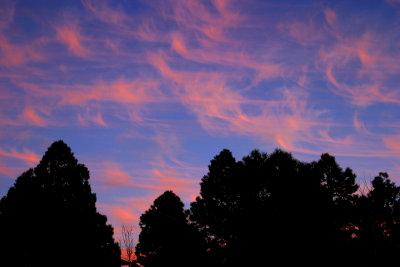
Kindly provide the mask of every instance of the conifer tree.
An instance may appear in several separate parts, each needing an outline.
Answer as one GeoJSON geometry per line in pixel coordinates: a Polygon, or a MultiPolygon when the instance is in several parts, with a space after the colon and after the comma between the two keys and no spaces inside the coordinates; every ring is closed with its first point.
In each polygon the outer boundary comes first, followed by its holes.
{"type": "Polygon", "coordinates": [[[96,195],[92,193],[89,181],[89,171],[84,165],[79,163],[70,149],[61,139],[51,145],[40,162],[34,169],[30,169],[17,178],[14,184],[0,201],[0,226],[1,262],[11,264],[7,266],[120,266],[120,248],[113,238],[113,227],[107,223],[107,217],[96,211],[96,195]]]}

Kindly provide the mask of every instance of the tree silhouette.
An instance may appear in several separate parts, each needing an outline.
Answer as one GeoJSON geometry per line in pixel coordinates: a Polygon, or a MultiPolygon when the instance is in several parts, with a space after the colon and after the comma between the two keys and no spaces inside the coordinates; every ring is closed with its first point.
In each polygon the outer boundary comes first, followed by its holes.
{"type": "MultiPolygon", "coordinates": [[[[400,253],[400,188],[383,172],[373,179],[369,192],[357,196],[356,176],[350,168],[342,169],[333,157],[323,153],[318,161],[307,163],[295,159],[291,154],[281,150],[268,154],[255,150],[238,162],[226,148],[213,158],[200,184],[200,194],[191,205],[191,210],[185,211],[181,199],[171,191],[163,192],[140,218],[141,231],[136,249],[137,262],[146,267],[161,266],[241,266],[265,265],[269,262],[278,262],[283,266],[295,260],[299,264],[324,264],[328,258],[331,265],[384,264],[394,261],[400,253]]],[[[113,238],[113,231],[105,216],[98,213],[95,206],[96,198],[89,185],[89,171],[84,165],[79,164],[68,146],[62,140],[52,144],[36,167],[23,173],[0,201],[0,260],[4,266],[120,266],[120,248],[113,238]]],[[[131,228],[123,228],[129,242],[131,228]]]]}
{"type": "Polygon", "coordinates": [[[139,236],[139,241],[136,247],[136,251],[137,261],[142,265],[146,267],[159,266],[201,266],[201,243],[197,236],[195,229],[188,224],[187,217],[184,211],[184,206],[180,198],[171,191],[166,191],[154,201],[154,203],[140,218],[140,222],[141,232],[139,236]]]}
{"type": "Polygon", "coordinates": [[[62,141],[57,141],[52,144],[36,167],[23,173],[0,201],[0,225],[1,261],[7,266],[100,266],[120,266],[120,250],[118,244],[113,241],[113,228],[106,224],[107,218],[96,211],[96,197],[89,184],[89,171],[83,164],[79,164],[68,146],[62,141]]]}
{"type": "Polygon", "coordinates": [[[319,188],[313,204],[315,208],[313,213],[309,214],[309,217],[314,223],[310,236],[316,245],[315,250],[322,258],[332,258],[332,263],[339,264],[346,261],[357,262],[361,261],[355,255],[353,244],[353,237],[356,220],[354,216],[356,209],[356,203],[357,197],[355,194],[359,187],[355,182],[356,176],[350,168],[342,169],[337,163],[334,157],[326,153],[321,155],[320,161],[311,163],[311,172],[308,178],[319,182],[319,188]]]}
{"type": "Polygon", "coordinates": [[[129,264],[129,266],[133,266],[132,261],[133,263],[134,245],[134,231],[133,233],[134,227],[132,226],[128,226],[122,225],[122,239],[121,246],[125,252],[126,253],[127,261],[129,264]]]}
{"type": "Polygon", "coordinates": [[[357,213],[359,217],[357,236],[359,248],[358,248],[360,257],[369,258],[369,263],[381,264],[394,262],[397,258],[400,252],[400,187],[396,186],[389,178],[387,173],[382,172],[372,180],[372,189],[367,195],[359,197],[357,213]]]}
{"type": "Polygon", "coordinates": [[[231,233],[234,231],[232,221],[235,216],[234,214],[238,209],[237,205],[238,203],[238,184],[236,183],[237,165],[236,161],[229,150],[222,150],[219,155],[215,156],[210,165],[208,174],[202,178],[200,195],[191,206],[191,218],[207,238],[207,242],[211,252],[216,254],[209,256],[218,257],[212,260],[220,263],[225,259],[224,255],[227,249],[226,245],[229,244],[231,233]]]}
{"type": "Polygon", "coordinates": [[[342,170],[331,155],[323,154],[318,162],[304,163],[293,158],[291,154],[278,149],[269,155],[255,150],[238,162],[233,157],[229,150],[224,150],[211,161],[208,174],[204,176],[201,182],[200,196],[191,205],[191,218],[204,235],[208,245],[208,260],[210,265],[220,265],[229,266],[258,264],[266,259],[277,260],[283,264],[285,260],[295,258],[299,261],[308,262],[317,255],[339,258],[343,251],[340,246],[352,234],[342,230],[352,224],[350,216],[355,204],[355,193],[358,187],[355,183],[355,176],[350,169],[342,170]]]}
{"type": "Polygon", "coordinates": [[[387,264],[395,261],[400,253],[400,187],[390,180],[387,173],[381,173],[373,180],[368,192],[357,194],[356,176],[350,168],[342,169],[334,157],[326,153],[317,161],[308,163],[299,161],[289,153],[278,149],[269,155],[255,150],[238,162],[229,150],[224,149],[211,160],[208,173],[202,178],[200,185],[200,194],[192,204],[189,212],[190,224],[186,219],[182,203],[178,197],[169,190],[157,198],[151,208],[142,215],[140,225],[142,229],[136,249],[140,263],[146,266],[174,265],[179,266],[189,265],[190,260],[184,259],[181,255],[205,256],[200,262],[206,266],[257,266],[275,262],[280,265],[295,264],[324,265],[370,265],[387,264]],[[183,244],[198,244],[197,249],[201,254],[193,254],[193,250],[186,252],[183,244]],[[190,236],[188,232],[196,233],[190,241],[183,237],[190,236]],[[204,240],[204,244],[198,241],[199,235],[204,240]],[[202,244],[206,246],[205,254],[202,244]]]}

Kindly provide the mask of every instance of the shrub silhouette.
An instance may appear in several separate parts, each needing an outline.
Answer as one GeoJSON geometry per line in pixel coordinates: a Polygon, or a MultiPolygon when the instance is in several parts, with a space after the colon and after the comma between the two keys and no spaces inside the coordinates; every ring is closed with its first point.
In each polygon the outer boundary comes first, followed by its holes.
{"type": "Polygon", "coordinates": [[[57,141],[52,144],[36,167],[23,173],[0,201],[0,224],[1,262],[8,266],[120,266],[120,250],[118,244],[113,241],[113,228],[106,224],[107,218],[96,211],[96,197],[89,184],[89,170],[83,165],[78,163],[71,150],[63,141],[57,141]]]}

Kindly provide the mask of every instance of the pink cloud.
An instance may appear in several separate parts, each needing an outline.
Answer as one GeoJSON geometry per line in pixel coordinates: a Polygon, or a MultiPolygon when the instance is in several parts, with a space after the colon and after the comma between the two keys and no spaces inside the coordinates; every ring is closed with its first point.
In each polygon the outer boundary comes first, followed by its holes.
{"type": "Polygon", "coordinates": [[[173,190],[186,196],[196,194],[197,183],[185,176],[183,177],[180,171],[184,169],[179,168],[179,171],[173,166],[163,164],[161,165],[157,161],[152,169],[147,170],[141,177],[130,174],[123,170],[122,166],[114,162],[104,162],[102,169],[95,170],[99,175],[98,181],[101,183],[100,188],[105,189],[109,189],[119,187],[134,187],[140,189],[144,189],[150,192],[155,192],[160,194],[167,190],[173,190]]]}
{"type": "Polygon", "coordinates": [[[106,46],[110,48],[114,53],[119,54],[120,54],[120,40],[114,40],[106,39],[105,42],[106,46]]]}
{"type": "Polygon", "coordinates": [[[19,126],[24,125],[21,120],[17,119],[2,117],[0,117],[0,122],[3,126],[4,125],[19,126]]]}
{"type": "Polygon", "coordinates": [[[10,43],[5,36],[0,33],[0,50],[1,52],[0,63],[4,65],[9,67],[21,65],[31,61],[40,61],[45,58],[44,54],[39,52],[37,47],[37,43],[33,43],[30,45],[18,45],[10,43]]]}
{"type": "Polygon", "coordinates": [[[174,34],[172,37],[172,43],[171,45],[173,50],[174,50],[179,54],[183,55],[187,55],[188,53],[188,51],[185,44],[183,39],[182,36],[178,35],[179,34],[174,34]]]}
{"type": "Polygon", "coordinates": [[[15,175],[15,170],[14,172],[11,168],[7,168],[9,167],[2,165],[0,162],[0,173],[1,173],[7,176],[8,177],[14,177],[15,175]]]}
{"type": "Polygon", "coordinates": [[[119,200],[125,205],[134,209],[135,209],[138,214],[142,214],[144,212],[148,209],[149,209],[151,205],[157,196],[147,195],[146,196],[140,197],[130,197],[120,198],[119,200]]]}
{"type": "Polygon", "coordinates": [[[76,104],[80,105],[92,100],[114,102],[123,104],[134,103],[145,103],[165,101],[168,99],[157,89],[158,82],[149,80],[143,80],[139,79],[131,81],[122,78],[111,82],[100,81],[93,85],[84,85],[64,86],[67,90],[58,92],[62,98],[62,103],[69,104],[76,104]]]}
{"type": "Polygon", "coordinates": [[[326,130],[321,130],[320,129],[319,134],[321,138],[321,141],[323,141],[323,143],[329,143],[337,145],[342,145],[349,146],[354,144],[355,143],[354,140],[352,140],[351,136],[347,136],[343,138],[332,138],[326,130]]]}
{"type": "Polygon", "coordinates": [[[47,123],[45,119],[38,115],[34,108],[30,106],[29,106],[25,108],[23,114],[22,112],[22,116],[23,120],[27,122],[28,124],[42,127],[47,125],[47,123]]]}
{"type": "Polygon", "coordinates": [[[100,112],[98,112],[96,116],[91,119],[96,123],[105,127],[108,125],[104,122],[104,121],[102,116],[100,112]]]}
{"type": "Polygon", "coordinates": [[[217,14],[214,12],[202,2],[192,1],[180,1],[172,5],[172,18],[183,28],[192,31],[196,31],[200,33],[205,37],[210,40],[218,42],[228,42],[231,40],[227,35],[226,30],[229,28],[236,28],[245,21],[245,17],[235,10],[233,6],[227,1],[212,1],[213,6],[218,12],[217,14]]]}
{"type": "Polygon", "coordinates": [[[306,138],[300,133],[307,133],[313,125],[318,125],[317,119],[311,110],[307,109],[306,101],[304,97],[286,90],[283,94],[282,98],[275,101],[255,100],[249,99],[243,96],[237,91],[235,91],[226,86],[226,81],[230,76],[218,73],[208,73],[180,71],[173,70],[164,59],[162,55],[150,55],[149,60],[153,65],[164,77],[169,79],[174,82],[178,86],[175,91],[181,102],[191,110],[197,117],[203,128],[212,132],[220,133],[227,132],[243,135],[251,135],[260,137],[272,141],[276,141],[277,133],[284,135],[288,138],[306,138]],[[248,114],[242,109],[245,105],[250,106],[257,110],[259,114],[253,115],[248,114]],[[274,127],[268,127],[268,125],[274,125],[274,127]]]}
{"type": "MultiPolygon", "coordinates": [[[[139,80],[132,82],[122,79],[111,82],[100,81],[93,85],[52,86],[55,90],[34,90],[46,96],[61,96],[61,104],[68,104],[83,105],[90,101],[103,101],[121,103],[145,103],[170,101],[171,99],[160,93],[155,82],[137,79],[139,80]]],[[[183,34],[172,33],[170,37],[172,49],[186,58],[194,61],[216,63],[242,67],[256,70],[257,76],[253,82],[257,83],[263,80],[280,76],[283,71],[279,65],[267,62],[252,60],[249,55],[232,51],[223,52],[216,46],[206,52],[204,48],[194,49],[187,45],[183,34]]],[[[218,1],[212,2],[218,13],[217,18],[213,20],[223,22],[215,24],[210,21],[214,16],[210,9],[201,3],[188,3],[184,1],[173,7],[173,18],[182,23],[182,27],[191,30],[195,30],[204,33],[204,29],[211,29],[214,24],[222,28],[216,32],[224,32],[223,28],[238,27],[245,18],[234,10],[228,3],[218,1]],[[209,25],[204,28],[199,28],[194,25],[197,19],[209,25]],[[187,10],[198,18],[190,18],[183,14],[181,10],[187,10]],[[185,23],[186,19],[191,23],[185,23]]],[[[78,55],[83,55],[86,49],[82,44],[82,38],[78,27],[57,27],[58,39],[68,45],[71,51],[78,55]]],[[[84,1],[83,5],[90,11],[99,15],[108,12],[109,7],[103,4],[96,8],[91,1],[84,1]]],[[[110,11],[110,17],[104,19],[111,24],[119,24],[128,22],[126,18],[119,20],[114,15],[122,12],[114,13],[110,11]]],[[[184,99],[186,104],[193,99],[203,103],[209,99],[200,95],[186,94],[190,98],[184,99]]],[[[217,106],[210,107],[214,117],[223,118],[224,116],[217,106]]],[[[246,115],[237,108],[233,108],[240,118],[245,119],[246,115]]],[[[149,34],[160,35],[156,28],[149,28],[149,34]]],[[[221,38],[208,33],[210,39],[217,41],[221,38]]],[[[95,118],[99,125],[103,125],[103,119],[99,116],[95,118]]],[[[159,70],[163,69],[162,62],[157,63],[153,60],[153,64],[158,64],[159,70]]],[[[81,114],[78,118],[82,122],[86,119],[81,114]]],[[[218,100],[222,100],[226,96],[221,94],[218,100]]],[[[168,71],[169,66],[165,65],[164,71],[168,71]]],[[[225,36],[224,40],[234,41],[225,36]]],[[[205,124],[207,120],[202,116],[202,120],[205,124]]],[[[210,92],[213,86],[208,86],[210,92]]],[[[205,79],[201,77],[196,80],[205,79]]]]}
{"type": "Polygon", "coordinates": [[[98,112],[94,115],[86,113],[85,115],[78,114],[78,120],[82,126],[88,126],[89,123],[93,123],[101,126],[106,127],[108,126],[105,122],[101,113],[99,112],[98,112]]]}
{"type": "Polygon", "coordinates": [[[341,87],[337,81],[335,77],[332,72],[332,66],[329,65],[326,70],[326,73],[325,73],[328,79],[334,86],[338,88],[341,87]]]}
{"type": "Polygon", "coordinates": [[[137,221],[137,215],[130,212],[119,207],[115,207],[112,212],[113,215],[117,218],[122,221],[127,222],[137,221]]]}
{"type": "Polygon", "coordinates": [[[358,114],[357,113],[354,115],[353,124],[355,129],[359,132],[365,134],[371,134],[367,129],[363,121],[362,121],[358,118],[358,114]]]}
{"type": "MultiPolygon", "coordinates": [[[[99,20],[111,26],[114,33],[118,34],[125,39],[134,38],[140,41],[157,42],[164,42],[168,40],[167,34],[157,30],[153,18],[149,16],[144,16],[137,14],[135,17],[129,16],[122,8],[109,6],[106,1],[81,0],[83,6],[87,10],[99,20]]],[[[119,46],[116,40],[106,40],[106,45],[116,52],[120,53],[119,46]]]]}
{"type": "Polygon", "coordinates": [[[93,14],[94,14],[96,18],[106,23],[108,23],[121,26],[125,24],[125,22],[129,22],[131,19],[123,10],[119,10],[112,8],[108,6],[106,1],[81,0],[82,5],[89,11],[93,14]]]}
{"type": "Polygon", "coordinates": [[[162,191],[171,190],[175,191],[178,194],[182,195],[189,196],[197,194],[196,186],[195,186],[198,182],[194,182],[193,180],[189,180],[182,176],[182,174],[176,171],[171,169],[167,170],[157,169],[153,169],[152,172],[154,176],[154,180],[159,187],[162,191]]]}
{"type": "Polygon", "coordinates": [[[104,167],[100,170],[96,170],[99,172],[100,176],[99,180],[104,188],[109,189],[115,187],[123,187],[130,186],[128,187],[149,188],[153,189],[153,187],[142,184],[135,182],[135,178],[131,176],[126,172],[122,169],[120,165],[114,162],[104,162],[103,165],[104,167]]]}
{"type": "MultiPolygon", "coordinates": [[[[47,108],[51,110],[63,108],[67,105],[73,105],[85,107],[85,111],[80,112],[77,116],[77,120],[82,126],[94,124],[107,127],[108,125],[103,116],[101,111],[93,112],[89,110],[94,109],[99,109],[99,105],[110,103],[116,103],[121,105],[130,120],[139,122],[143,119],[141,114],[146,105],[153,103],[164,103],[173,102],[177,101],[159,90],[158,81],[145,78],[138,78],[135,80],[129,80],[122,78],[111,81],[105,81],[101,80],[90,84],[74,84],[70,85],[48,84],[41,86],[35,84],[19,81],[14,82],[20,87],[23,88],[28,95],[36,98],[47,99],[47,108]]],[[[53,126],[58,124],[52,121],[53,126]]]]}
{"type": "Polygon", "coordinates": [[[325,18],[329,25],[331,26],[335,25],[337,18],[336,12],[333,10],[329,8],[325,8],[324,11],[325,18]]]}
{"type": "MultiPolygon", "coordinates": [[[[273,78],[282,77],[282,74],[285,72],[281,65],[262,58],[252,59],[250,55],[244,52],[226,49],[222,46],[216,46],[196,48],[194,49],[187,46],[184,41],[183,37],[172,34],[171,48],[176,52],[186,59],[197,62],[202,63],[220,64],[237,68],[252,70],[256,71],[256,77],[252,80],[252,85],[257,85],[259,82],[273,78]]],[[[162,62],[158,62],[158,67],[162,68],[162,62]]],[[[164,71],[167,71],[166,66],[164,66],[164,71]]],[[[234,43],[233,39],[231,43],[234,43]]],[[[153,63],[156,63],[156,59],[153,63]]]]}
{"type": "Polygon", "coordinates": [[[57,39],[59,41],[65,44],[72,53],[78,56],[83,57],[87,57],[90,55],[91,51],[86,48],[83,44],[83,41],[86,39],[81,35],[79,27],[77,26],[72,24],[70,25],[65,25],[56,27],[57,39]]]}
{"type": "MultiPolygon", "coordinates": [[[[213,1],[213,7],[211,8],[201,2],[180,1],[168,6],[163,4],[161,13],[165,19],[172,19],[178,24],[179,30],[171,32],[164,32],[156,28],[152,19],[145,19],[143,24],[137,29],[135,33],[140,40],[156,42],[169,42],[171,46],[171,50],[177,53],[186,59],[201,63],[215,63],[234,67],[238,69],[243,68],[257,71],[257,75],[253,85],[258,83],[263,80],[282,76],[284,72],[279,64],[274,63],[267,59],[273,55],[273,51],[267,54],[253,58],[243,50],[243,46],[244,40],[235,39],[228,34],[229,29],[238,29],[245,26],[241,23],[246,20],[246,17],[235,11],[228,2],[213,1]],[[229,43],[228,48],[226,43],[229,43]]],[[[162,66],[163,62],[159,61],[156,57],[149,55],[153,64],[157,64],[160,71],[165,72],[169,70],[166,66],[162,66]]]]}
{"type": "Polygon", "coordinates": [[[12,167],[7,165],[7,164],[0,162],[0,173],[6,176],[7,177],[12,179],[16,179],[19,175],[25,171],[26,171],[26,167],[20,166],[22,167],[12,167]]]}
{"type": "MultiPolygon", "coordinates": [[[[322,120],[310,104],[306,88],[310,73],[315,72],[314,65],[323,73],[335,93],[350,100],[354,104],[364,106],[380,101],[384,102],[399,103],[400,95],[394,90],[385,86],[387,72],[394,76],[399,69],[395,56],[392,60],[374,41],[378,37],[371,33],[360,36],[345,37],[338,26],[341,22],[333,9],[324,9],[323,14],[327,23],[333,27],[316,25],[315,21],[307,19],[277,24],[279,29],[301,44],[312,45],[328,38],[336,39],[316,50],[319,60],[306,65],[287,66],[284,60],[279,61],[273,56],[280,44],[257,43],[266,50],[256,54],[247,48],[253,42],[234,35],[235,30],[242,30],[249,25],[249,17],[240,13],[227,1],[212,1],[210,5],[203,2],[184,1],[172,3],[166,2],[154,11],[157,16],[134,18],[127,17],[124,11],[104,2],[82,1],[83,7],[113,30],[114,40],[109,36],[101,41],[116,54],[134,56],[122,43],[131,38],[148,42],[163,43],[162,48],[145,53],[138,60],[146,61],[159,72],[161,79],[144,75],[138,78],[128,79],[123,76],[115,80],[97,80],[93,83],[65,85],[47,83],[40,87],[33,84],[24,87],[29,96],[36,95],[50,100],[55,109],[61,109],[68,105],[74,105],[78,108],[89,108],[78,111],[78,121],[83,125],[107,126],[111,121],[102,108],[109,103],[117,103],[136,121],[143,120],[142,106],[164,103],[181,103],[209,133],[217,135],[238,135],[255,136],[265,141],[300,149],[307,146],[299,144],[306,142],[319,146],[324,142],[341,146],[356,144],[354,136],[331,137],[329,122],[322,120]],[[293,80],[304,88],[291,87],[269,88],[265,92],[267,96],[257,99],[246,94],[263,81],[268,81],[274,79],[293,80]],[[193,62],[216,65],[216,71],[192,70],[182,67],[193,62]],[[159,29],[157,15],[167,23],[176,22],[176,26],[167,31],[159,29]],[[356,83],[348,84],[342,73],[351,73],[356,79],[356,83]],[[249,79],[249,85],[244,88],[236,88],[231,84],[249,79]],[[376,70],[385,65],[385,71],[376,70]]],[[[65,44],[74,55],[83,56],[87,53],[96,53],[90,40],[76,24],[56,28],[58,40],[65,44]]],[[[23,117],[38,125],[46,124],[44,113],[36,107],[27,107],[23,113],[23,117]]],[[[168,144],[173,138],[165,140],[158,136],[153,139],[163,148],[168,148],[168,144]]],[[[363,123],[354,117],[353,126],[359,130],[363,128],[363,123]]],[[[60,69],[67,74],[72,74],[68,65],[60,69]]],[[[162,176],[174,174],[157,169],[162,176]]],[[[164,187],[158,183],[157,188],[164,187]]]]}
{"type": "Polygon", "coordinates": [[[383,137],[383,141],[387,148],[394,152],[395,154],[400,155],[400,135],[390,135],[383,137]]]}
{"type": "Polygon", "coordinates": [[[383,48],[388,46],[382,38],[378,45],[375,40],[380,38],[371,33],[366,33],[359,37],[346,38],[339,36],[335,45],[325,50],[321,50],[319,55],[324,65],[326,77],[334,87],[333,91],[338,94],[351,100],[352,103],[361,106],[367,106],[373,103],[379,102],[400,104],[400,94],[397,89],[386,85],[387,83],[399,70],[398,66],[393,65],[393,59],[399,56],[386,54],[383,48]],[[352,83],[348,84],[342,77],[346,77],[352,74],[352,83]],[[354,66],[358,59],[360,66],[354,66]]]}
{"type": "Polygon", "coordinates": [[[278,29],[282,32],[285,33],[302,45],[312,45],[316,42],[326,40],[327,36],[319,26],[314,25],[314,24],[311,20],[307,22],[301,21],[285,22],[278,25],[278,29]]]}
{"type": "Polygon", "coordinates": [[[4,36],[0,36],[0,47],[2,51],[2,64],[10,66],[22,64],[26,62],[26,57],[25,53],[20,53],[20,49],[10,44],[9,43],[4,36]]]}
{"type": "Polygon", "coordinates": [[[158,30],[152,17],[146,17],[142,19],[140,24],[138,25],[136,29],[132,30],[129,31],[130,34],[138,40],[140,41],[153,42],[159,43],[166,42],[169,40],[169,34],[162,31],[158,30]]]}
{"type": "Polygon", "coordinates": [[[365,34],[361,39],[357,41],[355,45],[355,49],[357,50],[358,56],[363,66],[370,67],[374,67],[379,59],[379,50],[376,49],[373,38],[370,34],[365,34]]]}
{"type": "Polygon", "coordinates": [[[28,165],[31,165],[39,162],[40,161],[40,157],[38,155],[31,151],[26,149],[21,153],[22,152],[17,152],[16,149],[11,149],[11,151],[7,151],[0,149],[0,156],[11,158],[14,158],[22,160],[28,163],[28,165]]]}
{"type": "Polygon", "coordinates": [[[357,142],[353,142],[348,145],[340,141],[335,143],[334,138],[332,143],[326,142],[321,140],[316,148],[307,148],[307,146],[298,146],[286,141],[285,139],[278,135],[278,142],[281,147],[286,150],[292,152],[296,152],[304,154],[315,155],[319,156],[323,153],[329,153],[335,156],[351,157],[360,158],[375,158],[380,157],[382,158],[391,157],[395,154],[387,150],[381,148],[380,144],[380,140],[376,140],[377,144],[372,145],[370,143],[363,141],[357,142]],[[320,145],[323,144],[323,147],[320,145]]]}
{"type": "MultiPolygon", "coordinates": [[[[112,218],[114,218],[121,223],[117,224],[113,223],[115,225],[130,225],[134,223],[132,222],[138,222],[139,220],[139,214],[133,212],[131,207],[127,207],[122,205],[102,204],[97,204],[97,207],[104,213],[105,213],[112,218]]],[[[117,230],[118,232],[118,229],[114,229],[117,230]]]]}
{"type": "Polygon", "coordinates": [[[160,148],[163,154],[164,155],[165,155],[171,159],[173,159],[175,155],[183,151],[184,151],[184,149],[181,144],[178,136],[173,134],[167,134],[156,130],[156,132],[154,138],[152,138],[152,141],[156,142],[160,148]]]}

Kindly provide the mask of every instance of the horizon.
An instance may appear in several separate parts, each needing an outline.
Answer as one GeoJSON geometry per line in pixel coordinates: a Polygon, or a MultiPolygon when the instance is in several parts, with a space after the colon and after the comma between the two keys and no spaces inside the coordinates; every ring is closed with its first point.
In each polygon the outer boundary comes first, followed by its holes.
{"type": "Polygon", "coordinates": [[[282,1],[275,3],[260,1],[162,1],[158,2],[134,1],[6,1],[0,3],[0,197],[4,196],[21,173],[36,165],[52,142],[60,139],[66,142],[79,162],[87,166],[91,175],[90,183],[97,196],[97,207],[108,219],[118,236],[122,224],[137,226],[139,215],[149,208],[153,200],[166,190],[172,190],[181,197],[186,206],[199,194],[199,184],[212,158],[225,148],[230,150],[238,161],[255,149],[271,154],[277,148],[285,150],[301,161],[317,161],[323,152],[334,156],[342,168],[350,167],[357,175],[357,184],[371,181],[380,172],[388,172],[391,180],[400,184],[400,64],[400,0],[351,2],[345,1],[282,1]]]}

